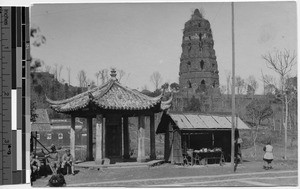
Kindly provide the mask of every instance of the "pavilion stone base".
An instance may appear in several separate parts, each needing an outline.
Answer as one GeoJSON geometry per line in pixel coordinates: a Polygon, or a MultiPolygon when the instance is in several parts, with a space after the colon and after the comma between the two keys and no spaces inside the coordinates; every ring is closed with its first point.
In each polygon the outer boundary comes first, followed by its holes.
{"type": "Polygon", "coordinates": [[[154,154],[155,155],[150,155],[150,159],[153,160],[157,159],[156,158],[156,155],[154,154]]]}
{"type": "Polygon", "coordinates": [[[141,162],[146,162],[146,156],[142,156],[144,157],[139,157],[137,158],[137,162],[143,163],[141,162]]]}
{"type": "Polygon", "coordinates": [[[96,160],[95,159],[95,164],[100,165],[109,165],[110,163],[110,159],[106,158],[102,158],[104,159],[96,160]]]}

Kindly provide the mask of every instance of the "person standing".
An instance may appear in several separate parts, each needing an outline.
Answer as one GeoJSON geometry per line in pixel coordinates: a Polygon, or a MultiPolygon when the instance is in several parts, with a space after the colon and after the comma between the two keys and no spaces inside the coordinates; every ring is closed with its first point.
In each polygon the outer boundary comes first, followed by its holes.
{"type": "Polygon", "coordinates": [[[271,141],[268,141],[267,145],[262,149],[266,152],[265,153],[263,159],[265,161],[265,165],[262,167],[267,170],[269,169],[272,169],[271,162],[272,162],[274,158],[273,153],[273,146],[271,145],[271,141]]]}

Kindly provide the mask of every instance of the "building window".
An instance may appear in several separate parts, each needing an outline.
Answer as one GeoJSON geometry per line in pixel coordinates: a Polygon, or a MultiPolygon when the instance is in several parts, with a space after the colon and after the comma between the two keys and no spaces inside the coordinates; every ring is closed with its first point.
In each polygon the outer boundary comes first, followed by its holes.
{"type": "Polygon", "coordinates": [[[202,80],[201,83],[203,85],[205,85],[205,80],[202,80]]]}
{"type": "Polygon", "coordinates": [[[51,140],[52,138],[52,134],[47,134],[47,140],[51,140]]]}
{"type": "Polygon", "coordinates": [[[213,87],[216,87],[216,81],[213,82],[213,87]]]}
{"type": "Polygon", "coordinates": [[[40,134],[37,134],[36,137],[37,140],[40,140],[40,134]]]}
{"type": "Polygon", "coordinates": [[[204,67],[204,61],[202,59],[200,63],[200,68],[203,69],[204,67]]]}
{"type": "Polygon", "coordinates": [[[188,88],[192,88],[192,85],[190,80],[187,81],[188,85],[188,88]]]}
{"type": "Polygon", "coordinates": [[[63,134],[61,133],[58,134],[58,139],[63,139],[63,134]]]}

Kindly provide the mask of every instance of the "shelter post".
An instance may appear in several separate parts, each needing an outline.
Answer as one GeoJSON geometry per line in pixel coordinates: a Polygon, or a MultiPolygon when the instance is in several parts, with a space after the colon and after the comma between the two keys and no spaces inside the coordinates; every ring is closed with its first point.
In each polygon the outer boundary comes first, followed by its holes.
{"type": "Polygon", "coordinates": [[[71,121],[70,134],[70,152],[74,159],[75,159],[75,116],[72,115],[71,117],[71,121]]]}
{"type": "Polygon", "coordinates": [[[164,159],[167,163],[169,160],[169,156],[170,158],[169,153],[170,149],[168,148],[170,148],[169,141],[169,126],[168,124],[165,134],[164,138],[165,136],[164,149],[164,159]]]}
{"type": "Polygon", "coordinates": [[[128,159],[130,158],[129,151],[129,133],[128,122],[128,118],[129,117],[125,116],[123,118],[123,136],[124,134],[123,138],[124,150],[123,154],[124,152],[123,157],[124,159],[128,159]]]}
{"type": "Polygon", "coordinates": [[[103,156],[103,152],[102,149],[103,151],[102,145],[103,145],[102,141],[103,143],[103,138],[102,134],[103,130],[103,115],[97,115],[96,118],[96,147],[95,151],[96,149],[96,154],[95,161],[96,163],[100,163],[101,164],[103,156]]]}
{"type": "Polygon", "coordinates": [[[102,126],[103,124],[102,129],[102,158],[105,158],[106,156],[106,117],[103,117],[102,126]]]}
{"type": "Polygon", "coordinates": [[[88,117],[87,120],[87,156],[86,160],[88,161],[92,161],[93,159],[93,129],[92,125],[93,119],[92,117],[88,117]]]}
{"type": "Polygon", "coordinates": [[[156,159],[156,153],[155,138],[155,118],[154,114],[151,114],[150,117],[150,158],[151,160],[156,159]]]}
{"type": "Polygon", "coordinates": [[[141,115],[138,118],[138,154],[137,161],[140,162],[144,162],[146,161],[145,152],[145,116],[141,115]]]}

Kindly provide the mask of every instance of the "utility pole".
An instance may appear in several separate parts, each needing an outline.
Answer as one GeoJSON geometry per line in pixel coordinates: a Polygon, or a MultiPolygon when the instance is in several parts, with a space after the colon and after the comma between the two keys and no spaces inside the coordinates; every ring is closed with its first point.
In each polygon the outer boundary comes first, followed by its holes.
{"type": "Polygon", "coordinates": [[[231,140],[231,164],[233,172],[235,171],[234,164],[234,160],[235,140],[235,53],[234,36],[234,4],[232,1],[231,5],[232,9],[232,91],[231,89],[232,95],[232,121],[231,140]]]}
{"type": "Polygon", "coordinates": [[[284,127],[285,131],[285,140],[284,155],[284,159],[287,160],[287,134],[288,118],[288,105],[287,92],[285,91],[284,90],[285,94],[285,104],[286,108],[285,106],[286,111],[284,127]]]}

